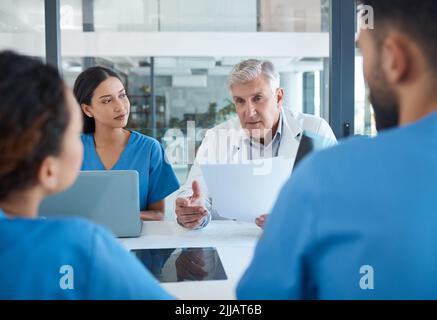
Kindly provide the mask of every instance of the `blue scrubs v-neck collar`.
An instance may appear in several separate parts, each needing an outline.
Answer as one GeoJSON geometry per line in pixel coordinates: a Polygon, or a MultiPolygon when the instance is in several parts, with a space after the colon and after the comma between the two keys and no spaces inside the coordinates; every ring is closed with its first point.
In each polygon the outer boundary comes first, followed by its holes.
{"type": "Polygon", "coordinates": [[[97,152],[93,133],[90,134],[90,138],[89,143],[91,144],[94,155],[98,161],[100,165],[102,170],[115,170],[118,165],[120,164],[121,160],[123,160],[124,156],[127,152],[126,150],[130,147],[134,138],[134,132],[130,130],[129,129],[130,135],[128,141],[122,152],[120,156],[112,168],[108,169],[106,169],[100,157],[97,152]]]}

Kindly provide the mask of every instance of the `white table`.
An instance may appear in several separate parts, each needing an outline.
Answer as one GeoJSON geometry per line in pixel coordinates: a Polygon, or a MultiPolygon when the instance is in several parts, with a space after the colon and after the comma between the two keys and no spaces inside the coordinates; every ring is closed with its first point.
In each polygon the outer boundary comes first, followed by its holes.
{"type": "Polygon", "coordinates": [[[188,230],[180,226],[175,222],[171,221],[149,222],[144,222],[141,238],[119,239],[128,249],[155,248],[207,247],[215,247],[217,250],[228,278],[227,280],[201,281],[191,281],[168,283],[161,284],[172,294],[179,299],[197,300],[208,299],[236,299],[235,290],[239,280],[252,259],[253,254],[256,243],[262,232],[254,223],[249,223],[226,220],[224,221],[212,221],[204,230],[188,230]]]}

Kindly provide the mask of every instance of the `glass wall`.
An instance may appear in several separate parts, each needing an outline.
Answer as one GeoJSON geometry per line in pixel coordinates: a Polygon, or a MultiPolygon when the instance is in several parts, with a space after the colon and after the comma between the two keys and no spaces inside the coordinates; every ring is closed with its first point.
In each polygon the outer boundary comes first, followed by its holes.
{"type": "MultiPolygon", "coordinates": [[[[356,47],[355,68],[355,134],[360,135],[375,136],[377,133],[374,119],[373,110],[368,98],[369,93],[368,88],[363,75],[363,59],[359,49],[356,47]]],[[[364,12],[362,7],[358,6],[357,9],[357,27],[356,38],[357,38],[361,27],[362,19],[362,15],[364,12]]]]}
{"type": "MultiPolygon", "coordinates": [[[[181,181],[185,180],[190,164],[187,158],[187,126],[192,122],[195,126],[195,146],[199,145],[206,130],[237,115],[225,85],[226,79],[233,65],[247,58],[269,59],[273,61],[281,75],[281,84],[285,89],[285,108],[321,116],[328,120],[329,110],[329,0],[124,0],[60,0],[62,72],[67,83],[72,86],[78,74],[89,66],[102,65],[113,69],[121,75],[127,87],[131,105],[130,128],[157,138],[174,156],[170,159],[181,181]]],[[[45,57],[45,33],[44,0],[2,0],[0,4],[0,49],[13,49],[30,56],[45,57]]]]}
{"type": "Polygon", "coordinates": [[[44,0],[2,0],[0,3],[0,50],[10,49],[26,55],[45,58],[45,27],[44,0]]]}
{"type": "Polygon", "coordinates": [[[329,29],[329,0],[294,0],[290,1],[284,0],[260,0],[258,7],[258,31],[271,32],[327,32],[329,29]]]}
{"type": "Polygon", "coordinates": [[[87,24],[92,23],[96,32],[114,31],[119,32],[258,32],[316,32],[329,31],[329,0],[220,0],[127,0],[123,1],[115,0],[61,0],[62,4],[63,28],[81,30],[84,23],[87,24]],[[87,8],[84,17],[82,13],[82,2],[87,8]]]}
{"type": "MultiPolygon", "coordinates": [[[[236,115],[230,96],[225,84],[233,65],[247,57],[227,57],[223,58],[211,57],[158,57],[154,59],[156,104],[156,125],[158,138],[162,137],[164,133],[162,129],[175,126],[181,128],[188,120],[195,120],[197,125],[202,128],[209,128],[236,115]]],[[[274,63],[281,75],[281,86],[285,88],[285,107],[295,111],[321,115],[321,96],[320,75],[323,71],[323,61],[296,61],[292,58],[264,57],[257,57],[261,59],[268,59],[274,63]]],[[[146,58],[142,67],[132,67],[129,71],[128,81],[129,95],[135,112],[141,113],[142,117],[132,119],[132,126],[138,130],[144,129],[146,134],[152,134],[151,111],[150,62],[150,58],[146,58]]]]}
{"type": "MultiPolygon", "coordinates": [[[[180,149],[182,142],[176,143],[166,133],[168,129],[180,129],[185,134],[188,121],[195,121],[197,132],[196,145],[200,144],[203,132],[236,114],[225,85],[226,79],[233,65],[246,58],[267,58],[274,62],[281,76],[281,84],[285,89],[285,107],[325,117],[329,114],[326,79],[328,71],[326,67],[329,54],[329,0],[262,1],[250,0],[233,1],[193,0],[150,0],[104,1],[61,0],[61,16],[63,72],[68,83],[72,85],[79,72],[90,65],[101,65],[115,69],[125,78],[133,111],[129,123],[130,128],[155,137],[165,146],[169,144],[180,149]],[[138,56],[141,44],[146,52],[155,50],[153,55],[138,56]],[[152,96],[151,73],[153,67],[154,73],[155,90],[152,96]],[[235,51],[235,38],[245,45],[235,51]],[[213,55],[207,50],[212,46],[218,46],[213,55]],[[270,35],[270,43],[264,43],[266,34],[270,35]],[[314,35],[319,37],[318,45],[314,45],[314,35]],[[285,51],[290,55],[277,56],[285,51]],[[186,39],[183,43],[171,43],[186,39]],[[256,53],[272,53],[263,56],[256,53]],[[273,39],[280,32],[279,38],[273,39]]],[[[183,149],[181,158],[174,159],[176,165],[183,165],[186,156],[183,149]]],[[[189,164],[185,164],[185,169],[181,181],[185,179],[189,164]]]]}
{"type": "Polygon", "coordinates": [[[102,65],[116,70],[125,80],[131,104],[129,127],[159,140],[163,145],[181,182],[185,181],[191,162],[188,153],[190,141],[194,139],[194,146],[199,147],[206,130],[237,115],[225,85],[227,77],[233,65],[247,58],[259,58],[273,61],[281,76],[281,85],[285,90],[285,107],[296,111],[314,114],[328,119],[329,111],[329,73],[329,0],[160,0],[129,0],[123,1],[109,0],[61,0],[61,34],[63,74],[70,86],[82,70],[93,65],[102,65]],[[193,137],[189,137],[187,126],[194,123],[195,133],[193,137]],[[154,75],[152,84],[152,70],[154,75]]]}
{"type": "Polygon", "coordinates": [[[358,135],[376,136],[377,132],[373,112],[373,110],[368,98],[369,94],[368,88],[364,78],[363,71],[363,59],[361,53],[357,50],[355,61],[355,134],[358,135]]]}

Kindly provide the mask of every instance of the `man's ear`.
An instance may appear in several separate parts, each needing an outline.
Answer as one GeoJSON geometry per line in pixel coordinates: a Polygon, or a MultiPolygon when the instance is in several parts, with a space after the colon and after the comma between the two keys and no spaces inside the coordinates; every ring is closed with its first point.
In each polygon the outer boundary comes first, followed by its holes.
{"type": "Polygon", "coordinates": [[[91,107],[89,105],[85,104],[81,104],[81,108],[84,113],[90,118],[94,117],[93,116],[91,109],[91,107]]]}
{"type": "Polygon", "coordinates": [[[276,92],[277,105],[279,109],[280,108],[281,108],[283,104],[284,96],[284,89],[282,88],[278,88],[276,92]]]}
{"type": "Polygon", "coordinates": [[[51,194],[55,192],[58,188],[59,182],[59,161],[55,158],[49,155],[42,163],[39,169],[38,174],[38,179],[40,186],[44,189],[47,194],[51,194]]]}
{"type": "Polygon", "coordinates": [[[396,84],[404,80],[412,71],[411,69],[412,55],[411,49],[406,40],[402,35],[396,33],[392,33],[387,36],[386,40],[384,41],[382,53],[382,66],[383,70],[386,75],[388,81],[393,84],[396,84]]]}

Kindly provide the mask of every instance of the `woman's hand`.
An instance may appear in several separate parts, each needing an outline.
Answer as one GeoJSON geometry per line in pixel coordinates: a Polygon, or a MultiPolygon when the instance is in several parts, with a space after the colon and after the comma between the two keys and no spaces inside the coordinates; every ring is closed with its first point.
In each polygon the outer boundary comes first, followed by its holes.
{"type": "Polygon", "coordinates": [[[141,220],[146,221],[160,221],[164,220],[165,204],[164,200],[160,200],[160,201],[148,205],[146,211],[141,211],[140,214],[141,220]]]}
{"type": "Polygon", "coordinates": [[[140,214],[141,220],[146,221],[160,221],[164,220],[164,213],[158,210],[148,210],[146,211],[141,211],[140,214]]]}

